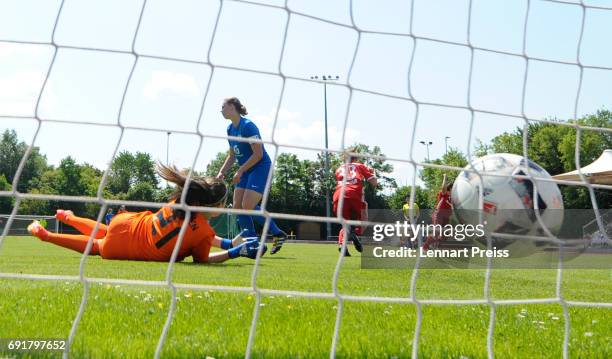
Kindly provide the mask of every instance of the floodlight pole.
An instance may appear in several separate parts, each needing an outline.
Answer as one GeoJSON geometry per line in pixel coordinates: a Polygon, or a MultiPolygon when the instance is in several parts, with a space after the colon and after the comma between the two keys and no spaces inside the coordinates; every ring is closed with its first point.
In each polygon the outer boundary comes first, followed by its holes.
{"type": "Polygon", "coordinates": [[[420,141],[420,143],[426,146],[427,150],[427,161],[430,162],[429,147],[429,146],[433,144],[432,141],[420,141]]]}
{"type": "Polygon", "coordinates": [[[445,156],[448,152],[448,147],[447,142],[448,144],[448,139],[450,139],[449,135],[448,137],[447,135],[445,138],[445,156]]]}
{"type": "Polygon", "coordinates": [[[167,142],[166,159],[166,165],[169,166],[169,142],[171,133],[169,130],[167,133],[167,142]]]}
{"type": "MultiPolygon", "coordinates": [[[[169,131],[167,131],[167,138],[166,155],[166,166],[169,166],[169,144],[171,132],[169,131]]],[[[170,186],[169,185],[169,183],[167,179],[166,182],[166,187],[170,186]]]]}
{"type": "MultiPolygon", "coordinates": [[[[330,76],[332,75],[322,75],[321,78],[323,82],[324,86],[324,103],[325,145],[325,178],[328,178],[330,173],[329,156],[328,150],[329,146],[328,141],[328,124],[327,101],[327,82],[332,81],[339,81],[339,75],[330,76]]],[[[331,218],[331,208],[329,188],[326,187],[325,193],[326,199],[326,216],[331,218]]],[[[327,221],[326,226],[326,240],[329,240],[331,233],[331,223],[327,221]]],[[[315,80],[319,80],[319,76],[311,76],[311,79],[315,80]]]]}

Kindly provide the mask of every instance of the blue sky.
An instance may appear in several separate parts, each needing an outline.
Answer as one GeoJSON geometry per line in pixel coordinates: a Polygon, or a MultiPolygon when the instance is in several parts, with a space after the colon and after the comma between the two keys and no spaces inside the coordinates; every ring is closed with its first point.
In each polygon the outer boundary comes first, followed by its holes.
{"type": "MultiPolygon", "coordinates": [[[[413,15],[410,1],[353,1],[353,27],[349,1],[287,1],[288,9],[308,15],[290,14],[283,9],[231,1],[147,1],[134,45],[135,53],[177,59],[165,60],[134,56],[131,51],[142,0],[79,1],[66,0],[55,33],[55,43],[60,46],[38,108],[39,118],[70,121],[66,123],[43,122],[35,143],[54,165],[67,155],[104,169],[121,134],[119,125],[156,129],[160,131],[125,130],[119,150],[144,151],[165,162],[167,131],[199,132],[204,135],[224,136],[228,122],[218,113],[224,97],[237,96],[243,101],[265,140],[272,140],[274,116],[281,95],[282,75],[300,79],[287,79],[274,135],[280,151],[295,153],[304,158],[314,158],[316,152],[291,148],[282,145],[324,147],[323,85],[308,80],[312,74],[338,74],[341,80],[328,86],[328,104],[330,149],[341,149],[344,122],[347,118],[345,144],[360,142],[380,146],[385,155],[409,159],[416,105],[408,99],[408,79],[415,100],[464,107],[468,104],[469,65],[468,28],[469,2],[460,0],[415,0],[413,15]],[[418,38],[410,77],[407,70],[416,45],[412,37],[377,33],[409,34],[411,30],[418,38]],[[134,60],[136,65],[120,114],[122,96],[134,60]],[[347,78],[359,35],[358,29],[363,31],[351,76],[347,78]],[[66,47],[90,47],[120,52],[90,51],[66,47]],[[349,108],[350,87],[385,94],[381,95],[354,90],[349,108]],[[221,8],[217,31],[213,42],[213,28],[221,8]],[[201,118],[200,109],[207,87],[208,91],[201,118]],[[443,43],[422,38],[456,42],[464,45],[443,43]],[[218,67],[236,67],[246,71],[218,67]]],[[[52,45],[1,42],[5,40],[49,43],[60,1],[0,1],[0,116],[0,130],[15,128],[22,140],[31,141],[37,120],[9,116],[32,117],[54,50],[52,45]]],[[[524,57],[474,50],[474,67],[469,97],[473,108],[520,117],[525,63],[524,57]]],[[[535,0],[530,5],[525,48],[527,56],[547,60],[576,63],[582,15],[582,6],[535,0]]],[[[530,118],[572,118],[580,73],[577,65],[530,60],[525,97],[525,115],[530,118]]],[[[469,42],[474,46],[520,55],[523,50],[523,29],[528,1],[473,0],[469,42]]],[[[450,136],[449,145],[466,152],[471,114],[467,109],[421,104],[417,123],[413,158],[421,162],[428,155],[419,140],[433,141],[429,154],[434,158],[444,154],[444,137],[450,136]]],[[[587,8],[579,61],[586,66],[612,67],[612,10],[587,8]]],[[[578,106],[578,116],[612,106],[612,70],[585,68],[578,106]]],[[[519,118],[475,112],[473,137],[486,141],[523,123],[519,118]]],[[[181,167],[192,164],[200,138],[197,134],[170,134],[169,160],[181,167]]],[[[228,150],[224,139],[205,138],[195,167],[201,171],[217,152],[228,150]]],[[[412,183],[412,165],[396,161],[393,176],[402,184],[412,183]]],[[[610,6],[606,1],[584,1],[587,6],[610,6]]],[[[283,6],[285,1],[252,1],[283,6]]],[[[265,146],[273,154],[275,146],[265,146]]]]}

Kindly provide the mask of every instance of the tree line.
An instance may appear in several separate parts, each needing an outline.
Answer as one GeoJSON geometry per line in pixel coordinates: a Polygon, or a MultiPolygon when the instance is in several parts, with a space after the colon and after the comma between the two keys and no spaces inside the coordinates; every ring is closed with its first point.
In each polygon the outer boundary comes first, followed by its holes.
{"type": "MultiPolygon", "coordinates": [[[[577,131],[575,127],[555,124],[556,120],[550,122],[529,122],[526,127],[527,133],[527,152],[529,159],[537,163],[548,171],[552,175],[568,172],[576,169],[575,156],[577,131]]],[[[523,156],[524,127],[518,127],[513,131],[503,133],[493,138],[489,144],[477,140],[472,153],[475,158],[494,153],[510,153],[523,156]]],[[[580,130],[580,162],[583,167],[593,162],[607,149],[612,149],[612,133],[593,130],[580,130]]],[[[560,185],[560,189],[562,194],[565,208],[580,209],[588,209],[593,207],[588,190],[582,186],[574,186],[560,185]]],[[[434,199],[441,184],[444,173],[450,180],[454,180],[459,173],[456,171],[427,168],[421,171],[420,177],[426,185],[427,201],[430,205],[434,199]]],[[[585,116],[576,120],[563,121],[565,124],[582,126],[587,127],[612,128],[612,112],[605,110],[601,110],[594,114],[585,116]]],[[[466,166],[468,162],[466,155],[455,149],[451,149],[443,157],[430,161],[435,164],[443,164],[461,167],[466,166]]],[[[595,190],[595,195],[599,208],[612,208],[612,191],[600,190],[595,190]]]]}
{"type": "MultiPolygon", "coordinates": [[[[328,189],[332,194],[335,187],[334,171],[342,162],[341,156],[329,153],[330,171],[325,170],[325,152],[320,152],[314,160],[298,158],[295,154],[282,153],[277,156],[267,207],[269,211],[310,215],[325,216],[325,194],[328,189]]],[[[17,191],[25,193],[96,197],[104,171],[86,163],[79,163],[71,156],[62,159],[57,167],[49,163],[38,147],[33,147],[17,183],[17,191]]],[[[149,153],[123,151],[116,156],[111,165],[102,195],[108,199],[159,202],[165,202],[171,189],[156,176],[154,160],[149,153]]],[[[554,175],[575,169],[574,157],[576,140],[576,128],[538,122],[527,124],[528,156],[554,175]]],[[[362,162],[373,169],[379,179],[379,187],[375,190],[366,185],[365,196],[370,208],[383,209],[387,208],[398,209],[402,207],[405,197],[410,194],[411,186],[399,186],[391,176],[394,170],[393,165],[385,160],[380,147],[356,144],[357,152],[380,156],[384,159],[361,158],[362,162]]],[[[14,130],[5,130],[0,140],[0,190],[11,191],[17,169],[28,147],[26,143],[19,140],[14,130]]],[[[458,171],[433,168],[423,168],[418,173],[423,185],[415,188],[415,200],[421,208],[433,208],[444,173],[452,180],[458,175],[458,171]]],[[[96,217],[100,207],[94,203],[33,200],[22,200],[18,214],[53,214],[56,208],[70,208],[78,215],[96,217]]],[[[472,153],[477,157],[492,153],[508,152],[523,155],[523,128],[497,135],[489,144],[477,141],[472,153]]],[[[597,159],[604,149],[612,148],[612,133],[583,130],[581,136],[580,161],[583,166],[597,159]]],[[[578,186],[561,186],[566,208],[592,208],[588,191],[578,186]]],[[[567,122],[584,126],[612,128],[612,112],[599,110],[596,114],[567,122]]],[[[441,157],[430,161],[435,164],[463,167],[468,164],[467,155],[455,148],[451,148],[441,157]]],[[[216,175],[226,156],[226,152],[219,152],[216,156],[199,175],[216,175]]],[[[600,208],[612,208],[611,191],[595,191],[600,208]]],[[[0,197],[0,213],[11,213],[14,199],[10,197],[0,197]]],[[[226,179],[230,180],[237,168],[235,164],[226,179]]]]}

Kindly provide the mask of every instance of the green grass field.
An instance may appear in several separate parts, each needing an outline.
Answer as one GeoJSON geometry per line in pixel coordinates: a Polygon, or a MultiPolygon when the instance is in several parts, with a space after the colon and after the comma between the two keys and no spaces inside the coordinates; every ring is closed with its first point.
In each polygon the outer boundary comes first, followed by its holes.
{"type": "MultiPolygon", "coordinates": [[[[149,357],[153,355],[167,315],[171,294],[167,288],[96,284],[91,286],[89,300],[71,349],[71,357],[149,357]]],[[[179,303],[161,356],[170,358],[219,357],[244,357],[256,297],[252,293],[234,293],[206,290],[179,290],[179,303]]],[[[263,295],[253,350],[253,357],[282,357],[319,358],[329,356],[338,302],[332,299],[314,299],[283,295],[263,295]]],[[[84,286],[77,282],[0,279],[0,338],[66,338],[81,301],[84,286]]],[[[410,357],[416,318],[416,305],[345,301],[336,357],[410,357]]],[[[495,358],[557,358],[562,356],[564,321],[562,305],[557,304],[497,305],[494,338],[495,358]]],[[[490,309],[487,305],[424,305],[418,356],[425,358],[482,358],[487,356],[486,342],[490,309]]],[[[287,244],[277,255],[263,257],[258,277],[257,287],[298,291],[331,292],[333,275],[338,256],[335,245],[287,244]]],[[[26,237],[7,237],[0,252],[0,272],[53,275],[78,275],[80,254],[26,237]]],[[[569,307],[571,326],[569,352],[572,358],[612,358],[612,308],[569,307]]],[[[339,289],[342,294],[391,297],[408,296],[412,271],[404,269],[386,270],[362,270],[358,255],[345,259],[339,278],[339,289]]],[[[479,299],[483,297],[484,270],[430,270],[420,270],[416,296],[420,299],[479,299]]],[[[491,279],[491,295],[496,299],[555,298],[556,270],[494,270],[491,279]]],[[[239,259],[220,265],[176,264],[173,280],[178,283],[241,286],[250,286],[253,260],[239,259]]],[[[564,270],[562,292],[566,300],[600,302],[612,302],[612,272],[608,270],[564,270]]],[[[148,280],[164,280],[168,264],[102,260],[98,257],[89,257],[85,274],[90,277],[148,280]]],[[[3,351],[0,356],[19,357],[26,354],[3,351]]],[[[36,352],[32,356],[60,357],[59,353],[47,354],[36,352]]]]}

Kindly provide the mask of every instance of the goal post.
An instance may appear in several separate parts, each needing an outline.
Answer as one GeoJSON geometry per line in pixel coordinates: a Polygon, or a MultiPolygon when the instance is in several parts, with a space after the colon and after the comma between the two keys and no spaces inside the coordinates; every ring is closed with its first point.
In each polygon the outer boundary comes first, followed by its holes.
{"type": "MultiPolygon", "coordinates": [[[[473,12],[477,1],[468,1],[470,7],[464,16],[466,41],[440,39],[414,31],[414,19],[420,16],[416,0],[408,1],[410,10],[402,18],[411,24],[405,32],[370,30],[363,28],[355,18],[356,1],[351,1],[344,22],[331,21],[325,16],[310,13],[285,1],[277,5],[266,2],[235,0],[222,0],[211,18],[213,31],[210,42],[205,42],[205,60],[187,60],[178,54],[151,55],[139,50],[136,45],[146,19],[146,10],[153,2],[143,1],[135,15],[128,47],[122,49],[76,45],[62,42],[57,33],[70,2],[61,2],[53,19],[48,41],[34,41],[13,38],[0,38],[0,44],[23,45],[44,45],[50,48],[50,60],[36,92],[33,116],[0,112],[0,120],[7,118],[30,118],[37,122],[37,130],[16,174],[16,181],[23,172],[26,159],[46,123],[71,123],[84,126],[101,124],[82,119],[77,121],[60,118],[46,119],[39,115],[40,100],[46,92],[60,52],[125,55],[131,59],[124,84],[114,89],[120,102],[118,115],[105,125],[120,131],[111,160],[116,157],[125,131],[144,130],[164,135],[169,129],[126,125],[120,118],[129,97],[129,88],[133,84],[139,61],[168,61],[205,67],[212,73],[199,100],[198,121],[191,128],[177,132],[198,137],[198,154],[206,140],[226,140],[230,137],[211,135],[200,128],[205,104],[213,86],[212,75],[221,70],[238,70],[246,73],[272,76],[281,83],[270,125],[273,134],[279,124],[279,112],[290,81],[312,84],[323,84],[318,79],[288,74],[281,68],[289,45],[289,33],[295,22],[306,19],[328,26],[339,27],[355,36],[355,46],[347,57],[347,78],[333,85],[348,92],[345,115],[339,133],[342,150],[333,150],[322,146],[314,147],[296,143],[282,143],[276,140],[237,139],[244,142],[264,144],[275,150],[260,210],[249,212],[266,218],[263,232],[268,233],[270,219],[278,218],[342,224],[346,232],[348,225],[370,224],[365,222],[347,221],[339,217],[320,217],[271,212],[266,208],[279,148],[323,152],[340,152],[348,147],[348,124],[352,119],[351,106],[357,94],[369,94],[410,103],[415,108],[414,115],[401,117],[413,126],[412,137],[406,135],[403,155],[391,159],[413,170],[411,207],[414,203],[418,169],[432,168],[459,171],[456,167],[418,160],[415,153],[419,142],[416,129],[424,122],[425,109],[430,107],[461,110],[467,113],[468,124],[467,158],[473,159],[475,117],[479,114],[502,116],[525,123],[544,123],[576,129],[575,155],[577,168],[586,164],[581,163],[580,143],[585,132],[590,131],[612,135],[612,128],[584,126],[528,116],[526,109],[529,71],[534,71],[534,63],[574,66],[577,73],[576,86],[571,88],[572,120],[578,119],[578,107],[586,70],[598,70],[612,75],[612,66],[584,65],[580,58],[580,49],[585,33],[586,13],[594,10],[612,13],[612,8],[589,5],[584,1],[544,0],[540,1],[555,6],[571,7],[581,15],[576,57],[569,60],[550,60],[527,52],[529,17],[534,15],[534,1],[528,1],[520,26],[525,32],[518,50],[510,51],[489,48],[473,44],[473,12]],[[246,12],[252,11],[255,17],[260,9],[271,9],[283,14],[282,45],[274,61],[277,67],[274,71],[240,67],[217,62],[210,54],[219,37],[218,25],[227,4],[243,6],[246,12]],[[416,60],[425,48],[429,46],[450,46],[464,51],[469,59],[464,76],[467,99],[465,104],[450,103],[442,99],[430,98],[414,91],[414,79],[420,75],[416,60]],[[367,44],[369,35],[405,39],[411,48],[404,75],[407,79],[406,94],[398,95],[376,86],[358,86],[352,77],[358,69],[357,58],[367,44]],[[525,65],[519,80],[522,91],[514,101],[518,103],[519,113],[480,107],[471,97],[474,84],[475,57],[482,53],[504,56],[525,65]]],[[[563,287],[563,263],[559,261],[555,295],[550,298],[527,298],[500,300],[491,295],[492,260],[488,262],[481,299],[418,299],[417,282],[421,272],[417,261],[410,280],[410,293],[405,297],[389,297],[344,295],[338,286],[340,274],[345,258],[339,253],[329,292],[292,291],[260,288],[257,279],[262,258],[257,258],[253,265],[251,286],[247,288],[231,286],[223,287],[224,291],[237,293],[251,290],[255,295],[252,320],[245,352],[245,357],[251,357],[257,331],[262,296],[271,294],[337,300],[334,330],[328,334],[331,338],[330,358],[336,357],[345,302],[402,303],[415,305],[417,315],[412,350],[412,357],[419,357],[424,305],[488,306],[490,312],[486,342],[488,358],[493,358],[495,350],[494,335],[497,320],[496,307],[504,305],[546,303],[562,305],[565,322],[562,348],[565,359],[569,356],[571,322],[570,311],[572,307],[612,308],[611,302],[578,302],[565,299],[563,287]]],[[[165,281],[136,281],[86,277],[87,256],[92,240],[82,258],[77,279],[84,286],[81,304],[73,321],[65,352],[67,356],[87,305],[91,283],[97,282],[130,285],[143,284],[165,288],[173,295],[157,346],[155,357],[160,357],[177,307],[177,288],[199,290],[213,286],[174,283],[172,274],[178,251],[177,247],[169,264],[165,281]]],[[[4,233],[4,225],[13,220],[7,235],[27,235],[27,225],[33,220],[46,219],[48,228],[61,232],[61,224],[52,216],[19,215],[1,214],[0,219],[0,233],[4,233]]],[[[103,220],[104,212],[109,205],[127,204],[160,208],[161,203],[121,201],[105,198],[103,191],[110,167],[105,169],[97,196],[86,200],[102,205],[97,220],[103,220]]],[[[573,183],[560,181],[554,182],[588,189],[597,219],[588,230],[603,229],[603,223],[593,189],[612,191],[612,186],[591,184],[581,173],[582,181],[573,183]]],[[[237,232],[234,216],[246,212],[226,207],[215,224],[220,233],[233,234],[237,232]]],[[[18,273],[0,273],[0,278],[38,279],[64,281],[62,276],[23,275],[18,273]]],[[[71,200],[75,197],[63,195],[29,194],[29,198],[40,200],[71,200]]],[[[523,139],[523,157],[528,160],[529,142],[526,132],[523,139]]],[[[2,197],[15,197],[14,191],[0,191],[2,197]]],[[[195,213],[193,209],[181,204],[188,217],[195,213]]],[[[187,225],[185,220],[177,245],[181,243],[187,225]]],[[[362,152],[361,157],[377,159],[376,155],[362,152]]],[[[189,168],[196,168],[197,153],[189,168]]],[[[0,256],[3,249],[4,237],[0,237],[0,256]]],[[[343,203],[341,198],[337,212],[342,213],[343,203]]],[[[377,144],[389,140],[378,137],[377,144]]],[[[224,46],[235,46],[230,42],[224,46]]]]}

